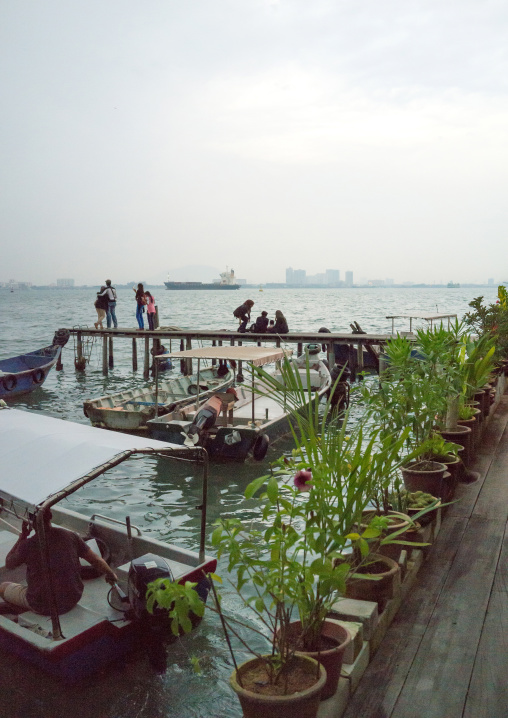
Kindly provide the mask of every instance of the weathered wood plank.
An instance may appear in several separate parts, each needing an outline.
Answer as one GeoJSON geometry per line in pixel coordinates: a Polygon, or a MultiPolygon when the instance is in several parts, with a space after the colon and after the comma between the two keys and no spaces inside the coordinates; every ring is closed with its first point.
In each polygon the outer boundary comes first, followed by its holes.
{"type": "Polygon", "coordinates": [[[508,647],[508,537],[505,531],[503,545],[492,591],[474,665],[463,716],[467,718],[500,718],[508,715],[508,681],[506,680],[508,647]]]}
{"type": "Polygon", "coordinates": [[[391,716],[393,718],[407,718],[410,714],[427,718],[461,718],[464,706],[499,556],[506,523],[474,516],[469,520],[458,551],[424,636],[391,716]]]}
{"type": "Polygon", "coordinates": [[[414,588],[400,609],[350,703],[344,718],[357,718],[357,716],[386,716],[390,715],[401,691],[428,625],[458,549],[467,524],[467,520],[450,518],[445,522],[434,546],[430,549],[427,562],[422,566],[414,588]]]}

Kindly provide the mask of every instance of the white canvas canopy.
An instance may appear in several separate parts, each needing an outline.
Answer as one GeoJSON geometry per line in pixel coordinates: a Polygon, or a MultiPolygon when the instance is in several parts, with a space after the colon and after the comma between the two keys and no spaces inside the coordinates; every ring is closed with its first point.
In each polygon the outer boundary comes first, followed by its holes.
{"type": "Polygon", "coordinates": [[[183,448],[168,443],[109,431],[16,409],[0,409],[0,498],[19,500],[31,506],[37,506],[50,496],[63,490],[75,481],[85,476],[125,451],[149,449],[160,451],[183,448]]]}
{"type": "Polygon", "coordinates": [[[251,363],[255,366],[260,366],[280,360],[292,354],[292,350],[273,347],[243,346],[228,346],[206,347],[182,351],[166,353],[158,356],[158,358],[165,357],[184,359],[185,358],[214,360],[227,360],[246,361],[251,363]]]}

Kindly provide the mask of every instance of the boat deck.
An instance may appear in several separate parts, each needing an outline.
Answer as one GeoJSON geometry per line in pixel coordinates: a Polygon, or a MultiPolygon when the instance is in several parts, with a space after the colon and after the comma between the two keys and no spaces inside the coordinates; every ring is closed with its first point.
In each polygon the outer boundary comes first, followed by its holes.
{"type": "Polygon", "coordinates": [[[458,501],[449,507],[437,540],[419,574],[417,583],[400,609],[364,676],[343,717],[354,718],[361,715],[371,718],[505,718],[508,714],[508,683],[506,679],[508,638],[508,395],[504,395],[487,427],[473,469],[480,472],[480,480],[473,484],[460,485],[456,497],[458,501]]]}

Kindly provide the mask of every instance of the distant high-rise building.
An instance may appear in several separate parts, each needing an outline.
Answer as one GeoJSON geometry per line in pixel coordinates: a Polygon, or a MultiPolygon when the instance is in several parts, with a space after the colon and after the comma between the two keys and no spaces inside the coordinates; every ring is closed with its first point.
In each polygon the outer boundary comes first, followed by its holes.
{"type": "Polygon", "coordinates": [[[66,288],[75,286],[74,285],[74,279],[66,278],[62,278],[64,279],[57,279],[56,282],[57,287],[66,288]]]}
{"type": "Polygon", "coordinates": [[[388,278],[384,280],[386,281],[385,282],[386,286],[392,286],[394,284],[394,280],[392,278],[388,278]]]}
{"type": "Polygon", "coordinates": [[[294,270],[290,267],[286,269],[286,284],[290,285],[294,284],[294,270]]]}
{"type": "Polygon", "coordinates": [[[327,269],[325,274],[326,278],[325,283],[332,286],[334,285],[338,285],[340,281],[340,270],[332,269],[327,269]]]}
{"type": "Polygon", "coordinates": [[[353,272],[351,271],[346,271],[345,274],[345,285],[349,287],[353,285],[353,272]]]}
{"type": "Polygon", "coordinates": [[[294,270],[293,277],[294,279],[292,284],[303,285],[306,283],[306,270],[300,269],[296,270],[294,270]]]}

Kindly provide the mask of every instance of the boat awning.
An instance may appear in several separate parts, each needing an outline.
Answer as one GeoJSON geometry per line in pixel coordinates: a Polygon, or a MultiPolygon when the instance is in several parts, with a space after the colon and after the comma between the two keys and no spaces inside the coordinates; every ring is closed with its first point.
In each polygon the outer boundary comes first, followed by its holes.
{"type": "Polygon", "coordinates": [[[156,358],[167,357],[182,359],[187,358],[195,359],[247,361],[256,366],[260,366],[280,360],[292,354],[292,350],[273,347],[243,346],[220,346],[216,347],[204,347],[195,349],[176,352],[172,352],[160,355],[156,358]]]}
{"type": "Polygon", "coordinates": [[[168,443],[106,430],[25,411],[5,408],[0,410],[0,497],[20,501],[31,506],[37,506],[54,494],[65,489],[75,482],[103,465],[125,451],[148,449],[160,451],[183,448],[168,443]]]}

